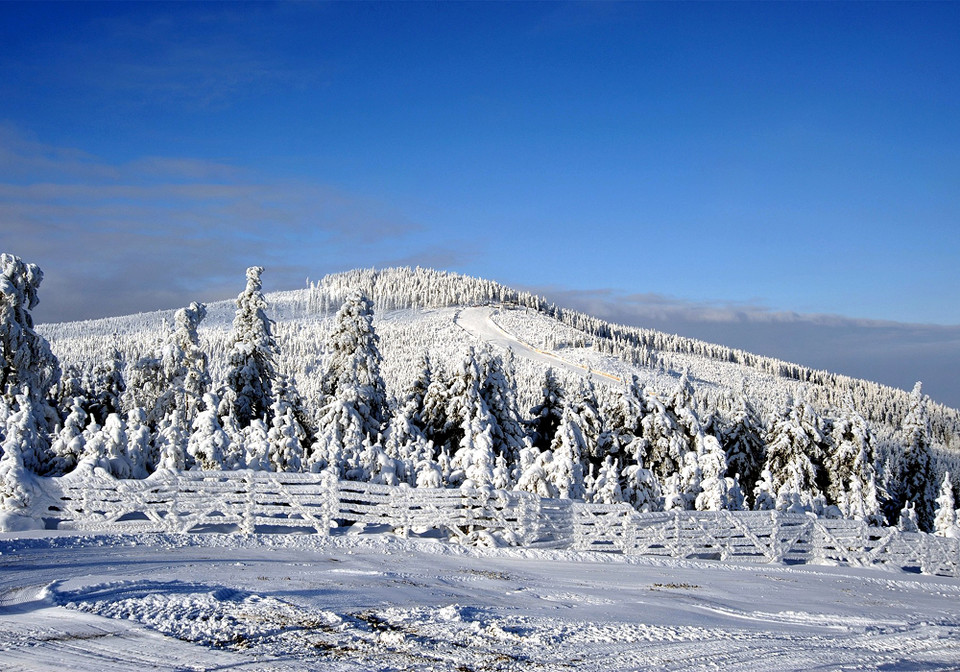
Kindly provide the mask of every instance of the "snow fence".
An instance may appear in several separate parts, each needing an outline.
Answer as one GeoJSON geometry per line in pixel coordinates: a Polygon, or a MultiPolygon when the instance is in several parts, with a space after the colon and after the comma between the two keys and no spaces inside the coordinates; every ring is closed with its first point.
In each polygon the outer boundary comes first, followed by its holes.
{"type": "Polygon", "coordinates": [[[484,489],[427,489],[343,481],[326,474],[243,471],[216,472],[160,470],[144,480],[115,479],[102,469],[77,470],[63,477],[37,479],[30,513],[51,527],[86,531],[279,533],[306,532],[327,535],[344,531],[442,536],[468,544],[540,546],[632,554],[767,563],[821,563],[884,567],[960,577],[960,540],[867,525],[862,522],[769,512],[685,512],[639,513],[627,504],[602,505],[543,498],[525,492],[484,489]]]}

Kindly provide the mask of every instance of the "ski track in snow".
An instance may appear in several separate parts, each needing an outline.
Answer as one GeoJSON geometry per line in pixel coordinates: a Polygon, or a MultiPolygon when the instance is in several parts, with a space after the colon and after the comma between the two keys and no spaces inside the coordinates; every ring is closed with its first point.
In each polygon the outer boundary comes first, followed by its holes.
{"type": "Polygon", "coordinates": [[[72,535],[35,533],[24,538],[0,534],[0,670],[190,670],[642,670],[960,669],[960,580],[850,568],[740,565],[537,549],[468,549],[445,543],[403,540],[385,536],[319,538],[309,535],[240,538],[223,535],[72,535]]]}
{"type": "Polygon", "coordinates": [[[538,349],[506,331],[494,322],[492,318],[493,309],[488,307],[469,307],[459,311],[455,320],[456,324],[481,341],[505,350],[512,349],[517,356],[540,362],[552,367],[565,369],[581,376],[586,376],[589,372],[591,380],[597,383],[608,385],[621,384],[621,379],[615,375],[601,371],[588,369],[584,366],[570,361],[555,353],[538,349]]]}

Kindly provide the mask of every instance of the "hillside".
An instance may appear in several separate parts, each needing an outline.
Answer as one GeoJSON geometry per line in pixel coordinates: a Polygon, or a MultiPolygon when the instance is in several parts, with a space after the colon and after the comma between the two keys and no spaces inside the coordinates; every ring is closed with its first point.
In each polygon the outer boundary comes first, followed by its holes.
{"type": "MultiPolygon", "coordinates": [[[[277,426],[278,414],[265,406],[261,459],[236,446],[249,428],[227,426],[222,398],[218,412],[234,466],[259,458],[266,468],[279,468],[266,457],[282,432],[298,437],[287,445],[298,470],[338,466],[342,477],[453,486],[463,483],[470,469],[480,468],[479,480],[501,487],[520,487],[544,494],[629,501],[642,510],[715,506],[730,508],[771,506],[853,517],[884,517],[893,524],[905,502],[919,500],[921,526],[932,530],[936,494],[945,471],[958,474],[959,414],[920,395],[878,385],[669,334],[613,324],[547,304],[541,298],[484,280],[424,269],[358,270],[329,276],[305,289],[259,296],[273,342],[271,355],[282,403],[293,408],[297,426],[277,426]],[[379,397],[366,429],[336,427],[332,369],[346,356],[373,366],[369,383],[379,397]],[[368,297],[373,353],[337,352],[338,311],[358,292],[368,297]],[[469,436],[488,424],[491,438],[478,454],[469,436]],[[482,400],[482,414],[473,418],[455,414],[467,412],[471,393],[482,400]],[[858,498],[872,499],[866,506],[850,503],[852,470],[857,470],[858,498]],[[917,453],[921,453],[922,484],[915,479],[917,453]]],[[[160,385],[173,347],[194,351],[208,389],[222,395],[231,372],[237,302],[213,302],[178,331],[176,311],[39,326],[64,369],[64,378],[52,394],[60,396],[62,417],[78,392],[87,400],[86,416],[104,424],[111,408],[124,424],[139,406],[149,435],[161,435],[160,385]]],[[[189,413],[203,412],[199,391],[189,413]]],[[[178,418],[187,435],[197,430],[182,417],[178,418]]],[[[197,460],[184,444],[186,465],[197,460]]],[[[160,459],[155,439],[152,461],[160,459]]]]}

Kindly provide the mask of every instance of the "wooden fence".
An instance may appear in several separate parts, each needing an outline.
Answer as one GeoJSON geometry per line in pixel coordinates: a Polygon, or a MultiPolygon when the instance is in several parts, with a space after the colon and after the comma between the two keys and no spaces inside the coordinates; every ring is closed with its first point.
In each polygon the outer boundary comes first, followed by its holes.
{"type": "Polygon", "coordinates": [[[512,491],[408,488],[343,481],[321,474],[250,471],[214,472],[158,472],[144,480],[117,480],[100,470],[73,473],[57,478],[40,479],[34,513],[60,529],[182,533],[212,531],[248,534],[293,531],[330,535],[332,530],[444,536],[466,543],[535,546],[746,562],[828,563],[908,569],[933,574],[960,576],[960,540],[869,526],[857,521],[825,519],[774,512],[706,512],[680,511],[640,514],[626,504],[603,505],[542,498],[529,493],[512,491]]]}

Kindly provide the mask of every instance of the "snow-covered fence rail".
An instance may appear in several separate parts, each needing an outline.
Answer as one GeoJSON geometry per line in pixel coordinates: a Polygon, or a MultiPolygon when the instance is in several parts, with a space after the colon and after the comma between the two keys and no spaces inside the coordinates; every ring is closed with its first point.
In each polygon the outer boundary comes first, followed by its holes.
{"type": "Polygon", "coordinates": [[[171,532],[230,531],[246,533],[294,530],[329,534],[332,528],[421,534],[433,530],[470,543],[507,543],[664,556],[757,562],[830,563],[917,569],[925,573],[960,576],[960,540],[869,526],[857,521],[825,519],[771,512],[707,512],[679,511],[640,514],[626,504],[602,505],[541,498],[529,493],[511,491],[409,488],[343,481],[319,474],[245,471],[225,472],[158,472],[144,480],[118,480],[101,471],[80,470],[59,478],[39,479],[33,513],[64,529],[171,532]]]}
{"type": "Polygon", "coordinates": [[[897,569],[914,568],[926,573],[960,576],[960,540],[918,533],[904,533],[894,528],[871,527],[859,521],[817,518],[773,512],[711,512],[677,511],[641,514],[624,505],[600,505],[576,503],[573,507],[573,548],[585,550],[616,550],[629,554],[658,555],[682,558],[701,558],[750,562],[839,563],[860,566],[886,566],[897,569]]]}
{"type": "Polygon", "coordinates": [[[247,471],[223,472],[181,472],[159,471],[144,480],[118,480],[101,471],[76,471],[61,478],[38,479],[42,490],[37,515],[55,521],[61,529],[176,532],[180,533],[216,530],[246,533],[296,529],[328,534],[333,527],[371,528],[406,533],[439,530],[464,541],[523,544],[547,543],[568,546],[572,540],[570,501],[546,500],[528,493],[510,491],[408,488],[338,480],[318,474],[247,471]]]}

